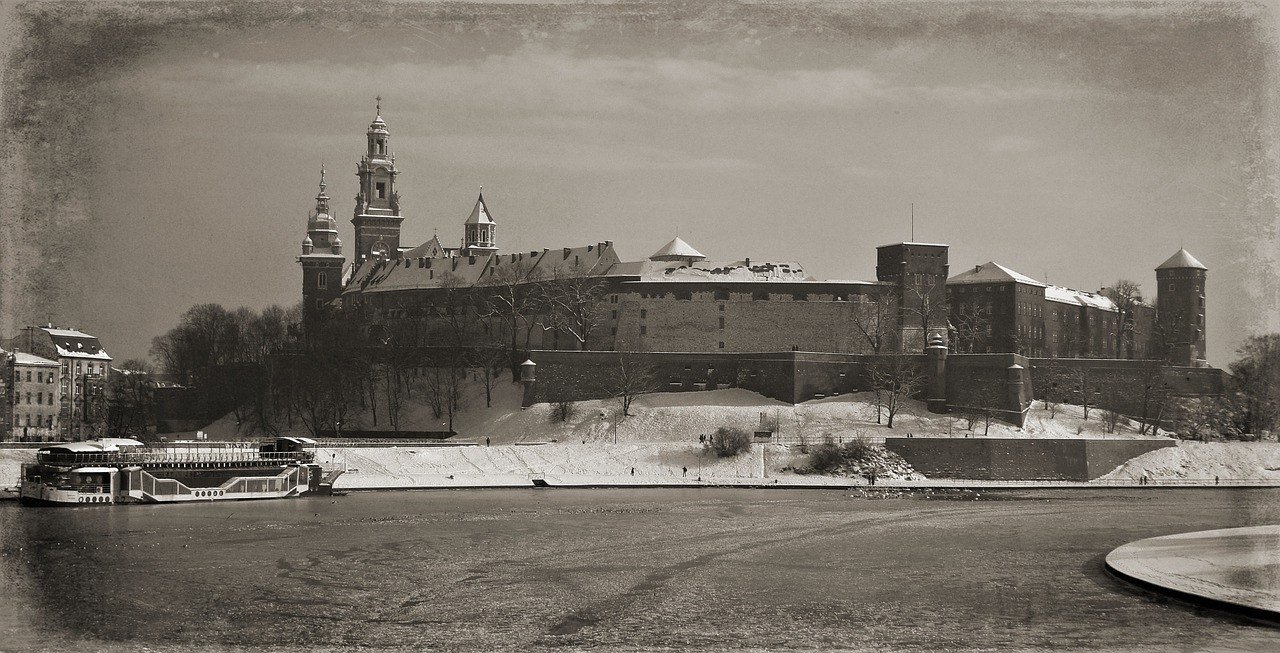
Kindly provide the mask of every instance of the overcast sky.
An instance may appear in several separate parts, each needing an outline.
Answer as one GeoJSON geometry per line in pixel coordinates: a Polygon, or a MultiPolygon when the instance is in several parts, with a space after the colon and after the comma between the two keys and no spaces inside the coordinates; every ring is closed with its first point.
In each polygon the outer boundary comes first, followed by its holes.
{"type": "MultiPolygon", "coordinates": [[[[323,164],[341,236],[350,250],[355,171],[379,95],[400,174],[403,244],[415,245],[438,233],[444,244],[456,243],[481,185],[498,227],[498,245],[506,252],[613,241],[624,261],[645,258],[677,234],[711,259],[795,260],[818,279],[874,279],[875,246],[912,239],[919,241],[948,243],[952,273],[991,260],[1043,281],[1091,291],[1126,277],[1154,296],[1154,268],[1184,246],[1208,267],[1209,361],[1224,367],[1247,331],[1280,330],[1276,277],[1275,163],[1265,152],[1274,145],[1275,81],[1264,62],[1274,54],[1273,17],[1256,8],[1029,2],[995,6],[940,3],[830,10],[815,4],[779,8],[726,5],[684,14],[673,5],[547,7],[501,10],[479,5],[474,18],[450,19],[417,5],[377,6],[380,15],[251,13],[230,21],[199,2],[138,33],[121,36],[144,44],[93,68],[89,98],[74,103],[80,161],[75,192],[39,204],[54,223],[76,226],[64,243],[39,230],[38,251],[59,259],[54,277],[65,281],[54,302],[8,301],[3,332],[46,319],[98,335],[116,360],[145,356],[151,338],[173,326],[186,307],[203,301],[256,308],[299,301],[301,274],[296,261],[323,164]]],[[[66,39],[57,52],[80,51],[101,19],[79,15],[84,26],[62,32],[27,32],[24,39],[66,39]]]]}

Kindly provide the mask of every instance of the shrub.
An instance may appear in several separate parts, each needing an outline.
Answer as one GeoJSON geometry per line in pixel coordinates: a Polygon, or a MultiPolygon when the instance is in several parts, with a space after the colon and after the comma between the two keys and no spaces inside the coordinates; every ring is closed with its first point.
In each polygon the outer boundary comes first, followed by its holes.
{"type": "Polygon", "coordinates": [[[816,473],[826,473],[834,470],[841,466],[844,460],[844,455],[840,448],[832,442],[826,442],[814,448],[813,448],[809,455],[809,465],[816,473]]]}
{"type": "Polygon", "coordinates": [[[864,436],[860,435],[844,444],[843,456],[847,460],[858,462],[872,457],[875,448],[864,436]]]}
{"type": "Polygon", "coordinates": [[[743,429],[724,427],[720,427],[710,438],[706,447],[716,453],[720,457],[733,457],[743,452],[750,450],[752,441],[752,435],[743,429]]]}
{"type": "Polygon", "coordinates": [[[567,422],[574,415],[576,407],[572,401],[561,400],[553,403],[550,415],[550,421],[553,423],[567,422]]]}

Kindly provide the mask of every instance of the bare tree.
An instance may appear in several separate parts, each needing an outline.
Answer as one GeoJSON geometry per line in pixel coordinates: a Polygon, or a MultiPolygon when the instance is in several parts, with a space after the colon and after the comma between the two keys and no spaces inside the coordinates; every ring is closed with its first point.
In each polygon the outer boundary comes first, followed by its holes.
{"type": "Polygon", "coordinates": [[[630,416],[630,408],[635,399],[643,395],[657,391],[659,387],[659,380],[656,368],[652,364],[642,360],[629,353],[619,353],[618,364],[609,383],[608,391],[620,402],[623,416],[630,416]]]}
{"type": "Polygon", "coordinates": [[[502,369],[508,361],[508,353],[497,347],[478,347],[472,351],[472,361],[478,377],[485,389],[486,407],[490,407],[492,403],[492,393],[502,369]]]}
{"type": "Polygon", "coordinates": [[[1230,364],[1232,375],[1230,388],[1241,395],[1243,428],[1250,433],[1258,435],[1280,428],[1280,333],[1252,336],[1237,350],[1237,361],[1230,364]]]}
{"type": "Polygon", "coordinates": [[[533,266],[532,261],[523,259],[491,267],[488,274],[482,277],[480,283],[484,288],[484,295],[477,308],[480,317],[492,320],[500,325],[510,339],[509,366],[513,382],[519,380],[519,367],[523,359],[518,337],[522,330],[528,335],[530,325],[542,305],[542,296],[536,283],[541,277],[540,271],[533,266]]]}
{"type": "Polygon", "coordinates": [[[155,416],[154,391],[154,371],[146,361],[135,359],[130,359],[123,362],[110,376],[108,396],[108,431],[114,435],[148,440],[153,432],[155,416]]]}
{"type": "Polygon", "coordinates": [[[1121,277],[1109,287],[1102,289],[1102,294],[1109,299],[1116,306],[1118,324],[1114,358],[1133,358],[1136,326],[1136,309],[1144,303],[1139,283],[1121,277]]]}
{"type": "Polygon", "coordinates": [[[927,379],[907,356],[902,355],[880,356],[870,369],[871,382],[877,397],[877,423],[879,423],[881,406],[887,415],[887,428],[893,428],[894,419],[905,403],[922,389],[927,379]]]}
{"type": "Polygon", "coordinates": [[[851,301],[849,305],[850,313],[850,322],[854,339],[866,345],[857,349],[875,354],[900,351],[897,346],[898,338],[898,318],[899,308],[897,300],[892,293],[882,292],[873,296],[857,296],[857,301],[851,301]]]}
{"type": "Polygon", "coordinates": [[[946,330],[948,312],[945,285],[946,279],[945,275],[923,274],[917,283],[908,283],[903,285],[903,297],[901,306],[903,330],[901,351],[921,351],[932,333],[946,330]],[[915,333],[915,325],[919,326],[918,334],[908,337],[907,333],[915,333]]]}
{"type": "Polygon", "coordinates": [[[953,351],[957,353],[977,353],[983,351],[990,336],[991,324],[990,311],[982,305],[965,303],[960,304],[955,314],[952,325],[954,337],[952,344],[953,351]]]}
{"type": "Polygon", "coordinates": [[[575,340],[578,349],[586,349],[592,334],[602,321],[603,304],[607,287],[604,279],[590,274],[590,270],[579,265],[568,268],[555,268],[549,280],[538,285],[542,290],[541,301],[546,312],[544,328],[563,332],[575,340]]]}

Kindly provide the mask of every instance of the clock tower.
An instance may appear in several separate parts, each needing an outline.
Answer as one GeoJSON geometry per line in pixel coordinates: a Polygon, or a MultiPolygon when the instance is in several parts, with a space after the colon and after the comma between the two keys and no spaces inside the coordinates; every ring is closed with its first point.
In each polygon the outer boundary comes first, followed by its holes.
{"type": "Polygon", "coordinates": [[[355,206],[352,221],[355,233],[354,265],[358,267],[372,257],[398,258],[400,253],[400,226],[403,218],[400,214],[399,199],[395,186],[398,173],[390,146],[387,126],[380,114],[380,100],[379,96],[376,117],[367,130],[367,148],[357,167],[360,190],[355,199],[355,206]]]}

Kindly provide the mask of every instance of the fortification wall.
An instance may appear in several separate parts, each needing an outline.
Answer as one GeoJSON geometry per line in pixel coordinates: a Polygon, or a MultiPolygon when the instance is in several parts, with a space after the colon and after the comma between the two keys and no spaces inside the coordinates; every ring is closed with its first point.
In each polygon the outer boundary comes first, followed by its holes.
{"type": "Polygon", "coordinates": [[[1067,480],[1082,481],[1100,477],[1129,459],[1160,448],[1177,445],[1171,440],[1034,439],[954,438],[914,438],[886,437],[886,448],[899,454],[919,472],[933,478],[947,478],[993,480],[1067,480]]]}
{"type": "Polygon", "coordinates": [[[1036,390],[1035,399],[1044,399],[1057,385],[1057,399],[1078,405],[1082,403],[1079,387],[1081,374],[1087,374],[1091,393],[1090,404],[1131,416],[1141,416],[1144,390],[1148,386],[1163,388],[1171,396],[1214,396],[1223,394],[1225,381],[1224,371],[1213,368],[1162,366],[1155,361],[1113,359],[1080,359],[1038,358],[1030,360],[1032,380],[1036,390]]]}

